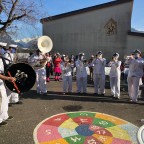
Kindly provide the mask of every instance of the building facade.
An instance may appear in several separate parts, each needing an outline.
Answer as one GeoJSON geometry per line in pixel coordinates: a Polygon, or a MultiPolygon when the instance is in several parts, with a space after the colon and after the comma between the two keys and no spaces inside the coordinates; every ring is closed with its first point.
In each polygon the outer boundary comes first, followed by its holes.
{"type": "Polygon", "coordinates": [[[76,55],[81,52],[85,52],[87,59],[91,54],[95,55],[97,51],[102,50],[105,58],[110,59],[113,53],[118,52],[121,58],[127,53],[128,54],[135,49],[139,49],[138,44],[134,47],[131,41],[141,42],[143,41],[143,37],[136,37],[142,39],[142,40],[134,40],[136,36],[130,34],[131,28],[131,18],[132,14],[133,0],[119,0],[99,5],[78,10],[58,15],[46,18],[40,19],[43,26],[43,35],[49,36],[52,40],[54,45],[52,51],[53,52],[59,52],[62,54],[66,54],[70,55],[72,54],[76,55]]]}

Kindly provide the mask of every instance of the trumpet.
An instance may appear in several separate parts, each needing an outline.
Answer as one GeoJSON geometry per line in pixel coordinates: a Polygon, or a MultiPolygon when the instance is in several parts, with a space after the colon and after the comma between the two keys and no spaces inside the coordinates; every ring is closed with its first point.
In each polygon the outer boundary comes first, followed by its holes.
{"type": "Polygon", "coordinates": [[[129,56],[124,56],[124,59],[128,59],[126,60],[131,59],[134,57],[131,55],[129,56]]]}

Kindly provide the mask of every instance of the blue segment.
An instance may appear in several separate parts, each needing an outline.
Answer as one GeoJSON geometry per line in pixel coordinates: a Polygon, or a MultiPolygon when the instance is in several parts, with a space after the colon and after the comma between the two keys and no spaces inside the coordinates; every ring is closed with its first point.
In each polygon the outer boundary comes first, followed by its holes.
{"type": "Polygon", "coordinates": [[[89,129],[89,125],[87,124],[83,124],[79,126],[75,129],[78,134],[84,136],[90,136],[94,134],[94,132],[89,129]]]}

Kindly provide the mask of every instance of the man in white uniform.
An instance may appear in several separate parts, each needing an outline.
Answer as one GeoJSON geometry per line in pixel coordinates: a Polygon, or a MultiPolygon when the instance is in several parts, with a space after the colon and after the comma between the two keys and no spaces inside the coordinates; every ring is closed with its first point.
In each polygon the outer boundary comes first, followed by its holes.
{"type": "Polygon", "coordinates": [[[39,51],[41,50],[37,50],[36,53],[35,53],[32,55],[31,56],[29,59],[29,62],[31,66],[35,69],[36,75],[37,91],[38,94],[45,94],[47,93],[46,80],[46,71],[45,66],[47,62],[46,56],[39,51]]]}
{"type": "Polygon", "coordinates": [[[103,97],[105,93],[105,73],[106,59],[102,57],[102,54],[104,54],[100,51],[98,51],[96,56],[96,60],[95,58],[92,63],[94,67],[93,73],[94,81],[94,94],[97,95],[98,95],[99,89],[100,91],[100,93],[103,97]]]}
{"type": "Polygon", "coordinates": [[[5,125],[7,124],[6,120],[9,120],[13,118],[12,116],[8,116],[8,100],[9,102],[7,95],[5,86],[3,80],[7,80],[11,82],[15,81],[15,78],[11,77],[7,77],[3,75],[4,73],[4,67],[2,59],[0,57],[0,127],[1,125],[5,125]]]}
{"type": "Polygon", "coordinates": [[[127,57],[126,61],[124,62],[127,64],[129,64],[129,69],[127,81],[128,81],[128,91],[130,99],[130,101],[136,103],[137,101],[138,96],[139,92],[140,79],[141,79],[143,75],[144,63],[144,59],[142,58],[141,57],[141,52],[139,50],[135,50],[134,52],[134,56],[131,56],[127,57]]]}
{"type": "MultiPolygon", "coordinates": [[[[9,106],[11,106],[11,104],[22,104],[22,103],[19,99],[19,94],[11,91],[8,89],[7,88],[7,93],[9,100],[9,106]]],[[[9,47],[7,51],[5,52],[4,57],[10,60],[8,61],[9,60],[5,60],[6,64],[9,64],[13,62],[14,60],[14,54],[12,53],[13,49],[16,49],[17,47],[17,45],[12,45],[14,44],[10,45],[9,46],[9,47]]]]}
{"type": "Polygon", "coordinates": [[[116,98],[120,99],[120,82],[121,72],[120,68],[121,64],[121,61],[118,60],[119,56],[119,55],[118,53],[114,53],[112,59],[109,63],[108,66],[112,67],[111,68],[109,76],[110,76],[110,81],[111,93],[114,98],[116,97],[116,98]]]}

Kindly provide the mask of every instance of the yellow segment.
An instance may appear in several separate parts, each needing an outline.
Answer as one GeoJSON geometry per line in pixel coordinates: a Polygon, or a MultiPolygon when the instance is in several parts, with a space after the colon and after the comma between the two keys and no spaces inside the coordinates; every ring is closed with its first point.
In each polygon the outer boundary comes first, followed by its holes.
{"type": "Polygon", "coordinates": [[[63,122],[60,126],[61,128],[74,129],[78,126],[80,126],[78,124],[74,122],[70,117],[69,119],[63,122]]]}
{"type": "Polygon", "coordinates": [[[113,140],[113,137],[105,136],[94,134],[93,137],[94,137],[104,144],[111,144],[113,140]]]}
{"type": "Polygon", "coordinates": [[[114,127],[105,128],[110,132],[111,132],[111,133],[115,139],[116,138],[127,140],[130,140],[131,142],[131,139],[128,133],[126,133],[128,132],[122,129],[118,126],[114,126],[114,127]]]}
{"type": "Polygon", "coordinates": [[[57,139],[59,140],[52,140],[54,141],[39,143],[42,144],[69,144],[66,140],[62,139],[57,139]]]}
{"type": "Polygon", "coordinates": [[[102,119],[107,120],[117,125],[126,124],[127,122],[123,120],[109,115],[98,113],[96,114],[96,118],[98,118],[102,119]]]}

